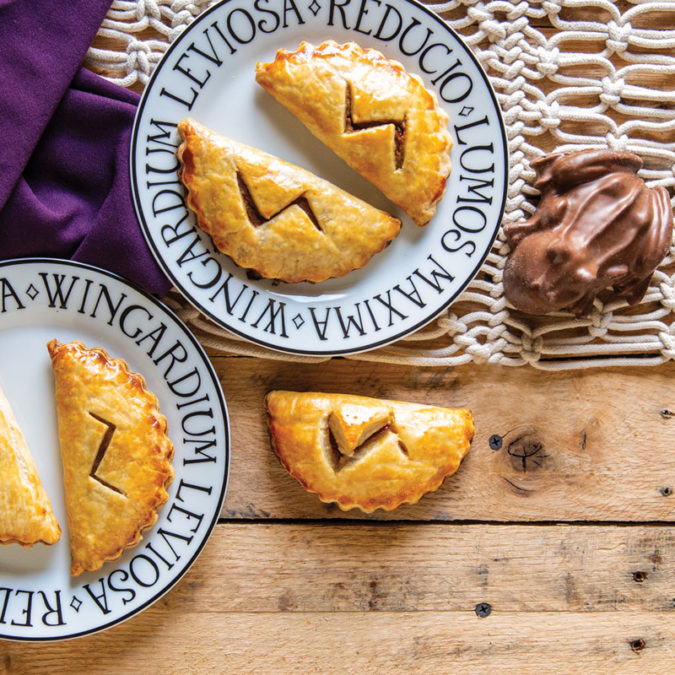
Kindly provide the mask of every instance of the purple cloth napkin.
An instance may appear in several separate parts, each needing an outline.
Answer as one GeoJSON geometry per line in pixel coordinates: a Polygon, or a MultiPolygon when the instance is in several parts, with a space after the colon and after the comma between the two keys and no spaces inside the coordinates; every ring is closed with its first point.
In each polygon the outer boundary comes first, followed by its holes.
{"type": "Polygon", "coordinates": [[[74,0],[66,5],[48,0],[0,0],[0,139],[0,259],[40,255],[67,258],[97,265],[131,279],[152,293],[164,295],[170,287],[146,245],[132,205],[129,181],[129,142],[138,96],[80,67],[81,62],[109,6],[111,0],[74,0]]]}

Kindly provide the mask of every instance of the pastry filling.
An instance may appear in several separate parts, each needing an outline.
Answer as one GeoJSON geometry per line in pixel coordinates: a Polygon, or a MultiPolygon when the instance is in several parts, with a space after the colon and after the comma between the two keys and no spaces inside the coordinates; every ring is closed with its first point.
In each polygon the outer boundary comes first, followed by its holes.
{"type": "Polygon", "coordinates": [[[405,156],[406,126],[406,120],[405,116],[402,120],[378,120],[355,122],[352,116],[353,99],[352,86],[348,80],[346,83],[345,106],[345,129],[344,133],[353,133],[365,129],[382,126],[390,125],[394,125],[394,161],[396,170],[402,169],[405,156]]]}
{"type": "Polygon", "coordinates": [[[353,407],[346,407],[342,410],[331,412],[328,418],[328,425],[338,445],[340,452],[344,455],[351,455],[371,437],[378,431],[392,422],[391,414],[387,411],[381,411],[375,414],[353,407]],[[354,434],[358,430],[358,435],[354,434]]]}
{"type": "Polygon", "coordinates": [[[260,212],[240,172],[237,170],[237,182],[248,219],[254,227],[263,226],[286,210],[294,205],[302,209],[316,229],[322,233],[322,229],[315,215],[307,198],[303,194],[269,217],[268,219],[260,212]]]}
{"type": "Polygon", "coordinates": [[[121,495],[127,496],[122,490],[109,483],[96,474],[98,469],[109,447],[116,429],[115,425],[94,413],[90,411],[89,415],[107,427],[96,454],[89,476],[105,487],[121,495]]]}
{"type": "MultiPolygon", "coordinates": [[[[331,428],[328,425],[325,430],[328,438],[328,448],[330,455],[330,463],[335,473],[339,472],[346,467],[364,458],[370,451],[374,450],[385,437],[394,431],[392,425],[388,424],[376,430],[364,440],[349,454],[344,454],[339,447],[338,442],[331,428]]],[[[403,454],[407,457],[408,453],[404,445],[399,440],[398,444],[403,454]]]]}

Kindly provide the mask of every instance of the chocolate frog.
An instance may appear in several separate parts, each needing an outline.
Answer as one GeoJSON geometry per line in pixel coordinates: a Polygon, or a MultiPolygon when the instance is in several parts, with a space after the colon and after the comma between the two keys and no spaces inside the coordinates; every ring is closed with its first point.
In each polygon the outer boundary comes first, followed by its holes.
{"type": "Polygon", "coordinates": [[[504,288],[506,297],[513,306],[525,312],[539,314],[566,309],[579,317],[588,314],[598,293],[611,286],[617,296],[632,304],[639,302],[647,290],[654,270],[666,255],[672,239],[673,215],[668,193],[664,187],[649,188],[637,174],[643,161],[634,154],[603,149],[588,149],[575,152],[550,154],[532,162],[536,173],[535,187],[541,191],[541,198],[533,217],[504,227],[511,251],[504,270],[504,288]]]}

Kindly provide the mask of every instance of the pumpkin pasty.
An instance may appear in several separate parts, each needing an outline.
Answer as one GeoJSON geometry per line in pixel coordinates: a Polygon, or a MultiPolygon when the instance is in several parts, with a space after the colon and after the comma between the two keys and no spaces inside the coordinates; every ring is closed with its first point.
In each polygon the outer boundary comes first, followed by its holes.
{"type": "Polygon", "coordinates": [[[166,434],[167,426],[165,417],[159,413],[156,396],[146,389],[143,377],[130,371],[125,361],[111,358],[102,348],[87,349],[81,342],[61,343],[53,339],[47,345],[54,371],[55,393],[71,549],[71,576],[99,569],[104,562],[118,559],[124,550],[139,543],[143,531],[154,525],[159,510],[168,499],[167,488],[173,478],[173,445],[166,434]]]}
{"type": "Polygon", "coordinates": [[[0,544],[18,543],[24,546],[31,546],[36,543],[54,544],[60,539],[61,531],[25,440],[4,392],[0,388],[0,544]]]}
{"type": "Polygon", "coordinates": [[[329,40],[316,47],[303,41],[295,52],[279,49],[273,62],[256,64],[256,80],[310,130],[318,138],[404,210],[417,225],[423,226],[430,220],[443,193],[451,167],[449,154],[453,141],[448,130],[448,115],[439,107],[435,94],[426,89],[420,78],[407,72],[400,63],[386,58],[374,49],[363,49],[354,43],[340,44],[329,40]]]}
{"type": "Polygon", "coordinates": [[[273,449],[285,467],[308,491],[315,492],[323,502],[336,502],[345,511],[356,506],[368,514],[378,508],[389,511],[404,503],[414,504],[425,494],[438,488],[446,477],[456,471],[469,448],[474,432],[472,415],[467,409],[448,409],[351,395],[273,391],[265,397],[273,449]]]}
{"type": "Polygon", "coordinates": [[[399,233],[400,221],[354,197],[299,167],[220,135],[189,118],[179,123],[178,130],[184,140],[177,153],[182,163],[181,178],[188,191],[187,202],[196,214],[199,227],[211,236],[216,247],[241,267],[251,269],[263,277],[290,282],[318,282],[343,275],[364,265],[399,233]]]}

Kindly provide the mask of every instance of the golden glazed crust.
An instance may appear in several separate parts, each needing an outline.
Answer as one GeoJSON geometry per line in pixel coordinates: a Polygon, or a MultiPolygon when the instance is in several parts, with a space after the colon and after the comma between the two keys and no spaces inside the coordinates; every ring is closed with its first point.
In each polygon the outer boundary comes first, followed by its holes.
{"type": "Polygon", "coordinates": [[[407,72],[400,63],[388,59],[374,49],[363,49],[354,43],[340,44],[329,40],[316,47],[303,41],[295,52],[279,49],[273,62],[256,64],[256,80],[310,130],[318,138],[404,210],[417,225],[423,226],[431,219],[442,196],[451,167],[449,154],[453,141],[448,130],[448,115],[439,107],[435,94],[426,89],[420,78],[407,72]]]}
{"type": "Polygon", "coordinates": [[[147,390],[142,376],[130,371],[125,361],[111,358],[101,347],[87,349],[81,342],[61,343],[53,339],[47,345],[54,369],[56,402],[71,550],[71,576],[99,569],[105,562],[118,559],[124,550],[137,544],[143,532],[156,522],[159,510],[168,500],[167,488],[173,479],[172,459],[174,448],[166,433],[167,421],[160,413],[155,395],[147,390]]]}
{"type": "Polygon", "coordinates": [[[4,392],[0,388],[0,544],[16,543],[29,547],[38,542],[52,545],[60,539],[61,531],[25,440],[4,392]]]}
{"type": "Polygon", "coordinates": [[[448,409],[351,395],[271,391],[265,399],[273,448],[285,468],[309,491],[317,494],[322,502],[336,502],[344,511],[356,507],[369,514],[379,507],[389,512],[403,503],[415,503],[425,494],[438,488],[446,477],[454,473],[468,450],[474,433],[471,411],[464,409],[448,409]]]}
{"type": "Polygon", "coordinates": [[[196,214],[199,227],[211,236],[216,247],[241,267],[255,270],[262,277],[291,282],[309,281],[318,282],[345,274],[364,265],[399,233],[400,221],[358,199],[304,170],[258,150],[219,135],[190,118],[179,123],[178,130],[184,141],[176,153],[183,165],[181,178],[188,191],[187,203],[196,214]]]}

